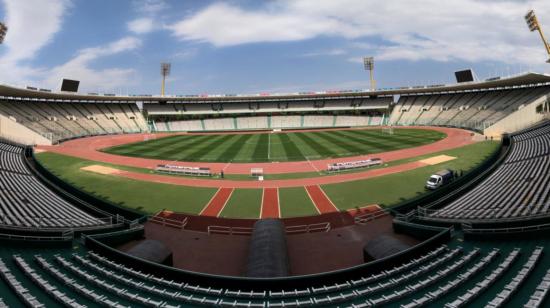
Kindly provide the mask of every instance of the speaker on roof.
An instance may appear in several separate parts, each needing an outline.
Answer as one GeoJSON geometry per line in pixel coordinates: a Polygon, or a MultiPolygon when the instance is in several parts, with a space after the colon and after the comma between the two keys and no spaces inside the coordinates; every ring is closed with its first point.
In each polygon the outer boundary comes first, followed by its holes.
{"type": "Polygon", "coordinates": [[[78,90],[80,81],[67,79],[63,79],[61,89],[61,91],[70,92],[77,92],[78,90]]]}

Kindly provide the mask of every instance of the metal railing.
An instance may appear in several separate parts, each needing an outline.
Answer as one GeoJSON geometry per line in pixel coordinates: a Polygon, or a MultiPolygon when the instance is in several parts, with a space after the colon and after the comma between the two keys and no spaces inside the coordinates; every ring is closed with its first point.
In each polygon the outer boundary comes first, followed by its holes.
{"type": "Polygon", "coordinates": [[[91,220],[70,218],[52,218],[46,217],[24,216],[20,216],[0,215],[0,226],[2,227],[14,229],[27,229],[31,227],[43,229],[53,229],[82,228],[91,228],[101,226],[112,225],[112,217],[94,218],[98,223],[90,225],[86,224],[82,224],[82,222],[89,222],[91,220]],[[13,221],[22,221],[32,225],[29,226],[14,224],[13,221]],[[59,222],[62,225],[51,225],[59,222]]]}
{"type": "Polygon", "coordinates": [[[515,227],[497,228],[473,228],[471,224],[463,223],[461,227],[464,233],[477,234],[496,234],[517,233],[521,233],[526,232],[547,230],[550,229],[550,223],[526,226],[515,227]]]}
{"type": "Polygon", "coordinates": [[[311,233],[318,232],[329,232],[331,229],[331,223],[329,222],[323,222],[325,223],[320,223],[304,225],[289,226],[285,228],[287,234],[311,233]]]}
{"type": "Polygon", "coordinates": [[[368,222],[376,219],[382,217],[389,215],[389,212],[385,210],[381,209],[376,211],[363,214],[355,216],[353,221],[357,224],[364,224],[368,222]]]}
{"type": "Polygon", "coordinates": [[[237,227],[221,226],[211,225],[207,227],[207,233],[210,234],[218,234],[237,235],[251,235],[253,230],[253,228],[249,227],[237,227]]]}
{"type": "MultiPolygon", "coordinates": [[[[289,226],[285,227],[285,232],[288,234],[311,233],[322,232],[328,232],[331,230],[331,226],[330,222],[322,222],[324,223],[307,224],[301,225],[289,226]]],[[[207,229],[208,234],[215,234],[238,235],[251,235],[254,229],[250,227],[237,227],[223,226],[209,225],[207,229]]]]}
{"type": "Polygon", "coordinates": [[[20,235],[1,233],[0,234],[0,239],[8,240],[27,241],[38,241],[45,242],[64,241],[68,241],[72,240],[74,235],[72,231],[68,232],[70,233],[63,232],[61,236],[38,236],[20,235]]]}
{"type": "Polygon", "coordinates": [[[184,219],[182,220],[178,220],[162,217],[155,215],[150,217],[148,221],[149,221],[153,223],[159,224],[159,225],[171,227],[183,230],[187,224],[188,222],[188,217],[184,217],[184,219]]]}
{"type": "Polygon", "coordinates": [[[424,220],[433,220],[455,222],[481,222],[485,223],[498,222],[506,222],[521,221],[544,218],[550,218],[550,211],[542,213],[533,214],[536,208],[541,208],[548,205],[545,203],[537,203],[539,204],[521,205],[524,207],[528,207],[530,212],[524,214],[511,217],[496,217],[498,213],[494,209],[491,216],[476,218],[468,218],[463,216],[469,212],[479,211],[479,209],[469,210],[462,210],[460,213],[461,217],[456,217],[456,218],[445,216],[447,217],[442,217],[436,214],[443,212],[443,209],[432,210],[419,206],[417,208],[417,216],[424,220]]]}

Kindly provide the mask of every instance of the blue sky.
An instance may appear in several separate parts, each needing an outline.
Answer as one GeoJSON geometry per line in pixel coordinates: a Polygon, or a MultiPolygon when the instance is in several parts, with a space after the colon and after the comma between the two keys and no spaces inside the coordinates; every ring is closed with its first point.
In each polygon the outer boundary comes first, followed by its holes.
{"type": "Polygon", "coordinates": [[[362,69],[361,56],[375,56],[376,76],[379,88],[426,84],[452,83],[454,70],[473,68],[480,78],[503,76],[529,70],[550,73],[543,46],[537,34],[528,32],[523,17],[528,9],[534,9],[550,34],[550,0],[521,1],[517,0],[416,0],[337,0],[219,1],[118,0],[0,0],[0,19],[8,23],[9,29],[4,45],[0,45],[0,83],[30,85],[58,90],[62,77],[81,80],[81,92],[110,92],[120,94],[158,94],[160,90],[159,62],[166,61],[172,63],[172,72],[168,82],[168,94],[233,93],[280,93],[368,88],[368,74],[362,69]]]}

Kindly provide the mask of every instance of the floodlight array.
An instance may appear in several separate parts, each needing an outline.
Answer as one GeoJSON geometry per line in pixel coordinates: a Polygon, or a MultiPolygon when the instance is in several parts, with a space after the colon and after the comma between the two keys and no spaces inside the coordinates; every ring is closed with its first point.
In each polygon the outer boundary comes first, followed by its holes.
{"type": "Polygon", "coordinates": [[[171,68],[171,64],[169,63],[161,63],[161,75],[164,77],[168,76],[170,74],[171,68]]]}
{"type": "Polygon", "coordinates": [[[365,57],[363,58],[364,66],[365,70],[372,71],[374,68],[374,58],[372,57],[365,57]]]}
{"type": "Polygon", "coordinates": [[[3,43],[5,37],[7,32],[8,28],[4,23],[0,22],[0,44],[3,43]]]}
{"type": "Polygon", "coordinates": [[[537,18],[534,11],[532,10],[530,10],[524,17],[528,27],[531,32],[539,30],[539,26],[537,18]]]}

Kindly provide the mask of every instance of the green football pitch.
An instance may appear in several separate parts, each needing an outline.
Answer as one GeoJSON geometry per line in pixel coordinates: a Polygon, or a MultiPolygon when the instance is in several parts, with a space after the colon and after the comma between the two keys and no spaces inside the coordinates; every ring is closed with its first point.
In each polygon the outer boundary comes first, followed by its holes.
{"type": "Polygon", "coordinates": [[[109,153],[126,156],[150,158],[168,160],[214,162],[235,162],[239,163],[254,162],[269,162],[298,161],[371,154],[419,146],[437,141],[444,138],[445,134],[434,130],[394,128],[392,133],[381,129],[351,130],[336,130],[309,132],[240,134],[202,134],[176,135],[108,148],[102,151],[109,153]]]}

